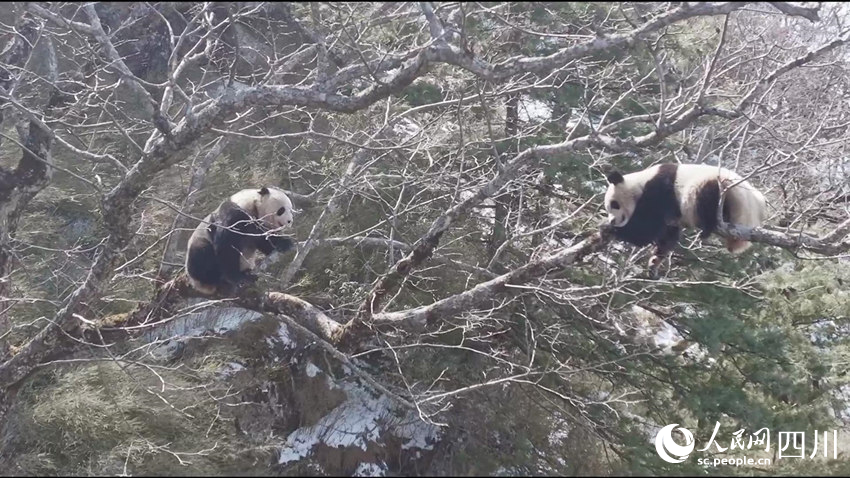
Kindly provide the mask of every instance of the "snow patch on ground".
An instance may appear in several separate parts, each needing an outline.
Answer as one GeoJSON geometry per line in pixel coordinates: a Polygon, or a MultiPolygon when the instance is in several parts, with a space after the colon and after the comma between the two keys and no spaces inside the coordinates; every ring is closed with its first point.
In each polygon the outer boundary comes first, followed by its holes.
{"type": "Polygon", "coordinates": [[[305,371],[308,377],[313,378],[317,376],[322,371],[316,365],[311,362],[308,362],[306,366],[306,370],[305,371]]]}
{"type": "MultiPolygon", "coordinates": [[[[346,399],[313,425],[299,428],[288,435],[283,446],[279,451],[278,463],[283,464],[309,457],[317,445],[322,444],[335,448],[357,447],[366,452],[370,443],[382,446],[386,437],[393,437],[401,440],[403,450],[430,450],[440,438],[440,429],[436,426],[423,422],[416,413],[396,405],[389,397],[372,393],[370,388],[354,379],[350,371],[346,370],[347,377],[335,381],[314,363],[308,362],[305,366],[305,372],[310,378],[325,379],[328,389],[338,389],[345,393],[346,399]]],[[[220,307],[192,313],[163,325],[150,333],[149,341],[167,340],[150,352],[155,355],[170,358],[181,350],[185,339],[202,336],[210,333],[223,334],[237,330],[245,324],[262,318],[262,314],[249,310],[233,307],[220,307]]],[[[266,338],[266,344],[277,350],[294,347],[294,342],[286,326],[281,324],[276,333],[266,338]]],[[[357,467],[356,476],[383,476],[387,470],[386,463],[370,463],[365,461],[357,467]]],[[[217,372],[221,377],[229,377],[245,368],[236,361],[224,364],[217,372]]],[[[274,353],[275,361],[279,360],[280,353],[274,353]]]]}
{"type": "MultiPolygon", "coordinates": [[[[198,311],[175,319],[147,333],[145,338],[148,342],[165,341],[151,349],[150,353],[154,358],[165,360],[172,358],[182,350],[184,341],[189,338],[198,337],[212,332],[219,335],[236,330],[244,324],[261,318],[262,314],[250,310],[233,307],[223,307],[198,311]]],[[[196,300],[194,305],[204,302],[204,299],[196,300]]]]}
{"type": "Polygon", "coordinates": [[[378,477],[385,476],[387,470],[385,464],[382,463],[381,465],[373,463],[360,463],[355,471],[354,470],[353,476],[374,477],[378,477]]]}
{"type": "MultiPolygon", "coordinates": [[[[221,334],[235,330],[247,322],[258,320],[263,315],[255,311],[234,307],[221,307],[193,313],[176,319],[158,328],[153,332],[160,338],[173,336],[184,337],[195,337],[211,331],[221,334]]],[[[153,339],[158,337],[149,337],[153,339]]]]}
{"type": "Polygon", "coordinates": [[[659,330],[654,335],[653,339],[657,347],[668,350],[684,339],[675,328],[668,323],[663,321],[659,321],[659,330]]]}
{"type": "MultiPolygon", "coordinates": [[[[321,444],[334,448],[341,447],[357,447],[366,452],[370,442],[382,445],[384,436],[391,435],[404,440],[403,449],[416,448],[429,451],[439,439],[439,427],[423,422],[414,412],[399,407],[388,397],[383,395],[375,396],[362,385],[355,381],[344,381],[334,382],[328,375],[324,374],[329,388],[342,390],[346,395],[347,399],[323,417],[315,425],[302,427],[292,432],[286,439],[284,447],[279,451],[278,463],[283,464],[302,459],[310,455],[316,445],[321,444]]],[[[308,362],[306,372],[311,377],[317,376],[323,370],[308,362]]]]}
{"type": "Polygon", "coordinates": [[[551,119],[552,115],[552,109],[546,102],[524,95],[521,102],[518,112],[519,119],[524,122],[542,122],[551,119]]]}
{"type": "Polygon", "coordinates": [[[562,423],[560,427],[555,427],[548,437],[549,445],[553,447],[562,446],[566,443],[566,440],[569,436],[570,430],[562,423]]]}
{"type": "Polygon", "coordinates": [[[241,370],[246,369],[243,365],[237,362],[230,362],[225,364],[216,372],[219,378],[227,378],[232,376],[241,370]]]}
{"type": "MultiPolygon", "coordinates": [[[[266,338],[266,343],[272,348],[279,347],[284,350],[294,347],[294,342],[291,336],[290,336],[288,328],[283,324],[281,324],[278,329],[277,334],[266,338]]],[[[275,361],[279,361],[280,353],[275,353],[275,361]]]]}

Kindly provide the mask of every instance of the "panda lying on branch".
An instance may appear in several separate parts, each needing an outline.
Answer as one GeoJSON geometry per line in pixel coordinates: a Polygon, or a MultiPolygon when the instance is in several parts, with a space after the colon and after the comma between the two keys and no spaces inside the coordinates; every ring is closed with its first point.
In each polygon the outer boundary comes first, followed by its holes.
{"type": "Polygon", "coordinates": [[[220,205],[217,210],[206,216],[196,228],[189,240],[186,258],[186,269],[190,284],[198,291],[211,295],[216,293],[229,294],[245,283],[256,280],[256,276],[250,273],[254,266],[254,257],[258,249],[267,255],[274,251],[285,252],[295,247],[290,238],[276,234],[280,229],[291,226],[293,221],[292,203],[287,195],[279,189],[263,187],[259,189],[245,189],[234,194],[220,205]]]}
{"type": "MultiPolygon", "coordinates": [[[[604,202],[615,237],[640,247],[655,242],[656,250],[649,263],[650,269],[655,269],[660,263],[663,256],[671,252],[678,242],[681,225],[702,229],[700,237],[704,239],[717,230],[719,197],[724,193],[723,216],[724,221],[749,227],[760,227],[766,216],[766,204],[764,196],[748,182],[732,171],[715,166],[700,164],[661,164],[636,172],[624,175],[615,171],[608,174],[607,178],[609,183],[604,202]]],[[[726,248],[732,253],[741,253],[751,245],[749,241],[725,237],[726,248]]]]}

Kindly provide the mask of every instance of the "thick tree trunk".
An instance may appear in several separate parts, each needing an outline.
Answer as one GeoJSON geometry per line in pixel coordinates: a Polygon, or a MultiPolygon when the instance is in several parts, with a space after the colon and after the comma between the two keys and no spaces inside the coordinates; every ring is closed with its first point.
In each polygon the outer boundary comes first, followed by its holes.
{"type": "MultiPolygon", "coordinates": [[[[14,302],[9,299],[12,290],[10,278],[14,256],[12,252],[11,240],[16,231],[21,214],[33,197],[48,184],[52,176],[50,149],[52,142],[52,132],[45,130],[45,126],[36,120],[31,120],[27,128],[17,128],[22,146],[22,155],[15,169],[10,171],[0,166],[0,338],[13,326],[7,315],[14,302]]],[[[4,52],[0,58],[0,64],[23,69],[31,55],[34,46],[39,40],[38,23],[28,14],[24,14],[16,25],[17,32],[4,47],[4,52]]],[[[0,67],[0,88],[4,94],[14,90],[21,73],[17,70],[0,67]]],[[[9,348],[8,340],[0,339],[0,360],[7,355],[9,348]]],[[[47,58],[49,68],[53,71],[47,72],[49,78],[56,79],[55,64],[47,58]]],[[[55,89],[48,100],[48,108],[55,104],[58,93],[55,89]]],[[[0,109],[0,125],[4,119],[3,109],[0,109]]],[[[0,106],[4,106],[8,101],[0,99],[0,106]]],[[[52,51],[52,44],[48,43],[46,47],[52,51]]]]}

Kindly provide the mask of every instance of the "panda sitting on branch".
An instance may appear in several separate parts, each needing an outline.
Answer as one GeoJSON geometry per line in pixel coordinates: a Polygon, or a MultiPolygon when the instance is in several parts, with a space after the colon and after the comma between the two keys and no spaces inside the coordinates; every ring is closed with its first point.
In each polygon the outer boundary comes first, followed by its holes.
{"type": "Polygon", "coordinates": [[[196,228],[189,240],[186,258],[186,269],[190,285],[203,294],[231,294],[239,287],[257,279],[251,272],[255,266],[254,261],[257,249],[267,255],[275,251],[285,252],[295,247],[292,239],[279,234],[280,230],[291,226],[293,221],[292,203],[284,192],[275,188],[263,187],[259,189],[247,189],[239,191],[220,204],[214,212],[206,216],[196,228]]]}
{"type": "MultiPolygon", "coordinates": [[[[653,243],[657,246],[648,265],[653,276],[664,255],[669,254],[678,242],[681,225],[703,230],[700,236],[703,240],[718,229],[718,207],[723,193],[723,221],[750,227],[760,227],[766,216],[766,202],[764,196],[748,182],[732,171],[715,166],[700,164],[680,164],[671,163],[657,165],[626,175],[614,171],[607,174],[608,186],[604,201],[615,238],[641,247],[653,243]]],[[[742,252],[752,244],[748,241],[734,238],[724,238],[728,250],[734,254],[742,252]]]]}

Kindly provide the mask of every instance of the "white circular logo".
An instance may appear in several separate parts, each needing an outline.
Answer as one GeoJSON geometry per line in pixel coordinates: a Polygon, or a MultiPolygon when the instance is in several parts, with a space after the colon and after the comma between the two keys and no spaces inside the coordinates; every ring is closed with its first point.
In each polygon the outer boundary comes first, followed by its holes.
{"type": "Polygon", "coordinates": [[[655,441],[656,450],[659,456],[668,463],[680,463],[684,461],[693,450],[695,446],[694,438],[690,431],[682,427],[678,427],[678,430],[684,435],[686,443],[682,446],[673,441],[672,432],[679,424],[672,424],[664,427],[658,432],[655,441]]]}

